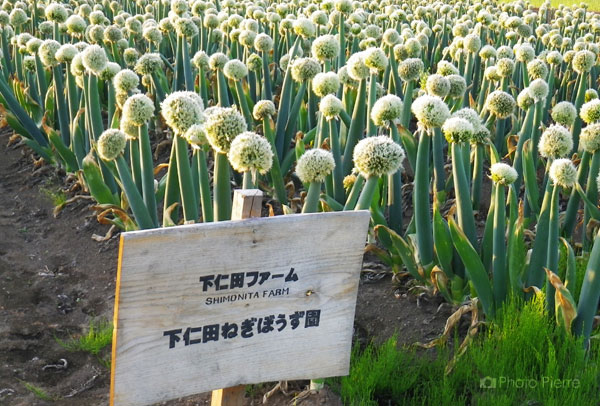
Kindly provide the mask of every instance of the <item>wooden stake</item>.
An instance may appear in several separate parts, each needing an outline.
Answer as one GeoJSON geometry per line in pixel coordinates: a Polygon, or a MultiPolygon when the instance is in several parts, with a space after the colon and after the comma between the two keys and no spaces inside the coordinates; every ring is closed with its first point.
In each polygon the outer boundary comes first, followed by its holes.
{"type": "MultiPolygon", "coordinates": [[[[263,193],[257,189],[238,189],[234,191],[232,211],[232,220],[238,220],[256,217],[261,217],[263,193]]],[[[212,391],[211,406],[243,406],[243,402],[245,393],[245,385],[238,385],[238,386],[216,390],[212,391]]]]}
{"type": "Polygon", "coordinates": [[[232,213],[231,220],[237,220],[257,217],[261,217],[263,193],[257,189],[239,189],[234,191],[234,195],[232,209],[232,213]]]}

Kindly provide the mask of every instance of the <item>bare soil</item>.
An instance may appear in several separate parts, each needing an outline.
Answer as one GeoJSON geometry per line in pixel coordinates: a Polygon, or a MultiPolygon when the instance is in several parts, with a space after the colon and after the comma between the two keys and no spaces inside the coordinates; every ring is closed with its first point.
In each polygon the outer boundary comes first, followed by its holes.
{"type": "MultiPolygon", "coordinates": [[[[110,347],[97,356],[82,352],[68,351],[58,343],[87,332],[91,320],[112,320],[117,259],[118,232],[105,242],[93,241],[92,235],[105,235],[110,227],[98,224],[89,200],[79,200],[69,205],[54,218],[52,196],[70,185],[64,174],[48,165],[36,165],[29,149],[19,146],[7,146],[11,132],[3,129],[0,138],[0,303],[0,405],[23,406],[61,405],[70,406],[104,406],[108,404],[110,372],[106,365],[110,355],[110,347]],[[27,388],[28,384],[38,388],[51,399],[43,400],[44,395],[27,388]]],[[[430,341],[440,334],[451,309],[441,306],[441,298],[427,294],[417,294],[409,290],[407,284],[393,285],[389,271],[371,258],[365,258],[365,269],[359,290],[355,322],[355,337],[362,345],[372,340],[380,342],[397,333],[399,345],[430,341]]],[[[327,389],[296,403],[305,406],[327,405],[336,406],[342,404],[338,396],[327,389]]],[[[277,393],[268,401],[267,405],[289,405],[293,400],[293,396],[303,390],[308,382],[290,382],[288,394],[277,393]]],[[[250,387],[245,405],[262,405],[262,395],[273,387],[273,382],[250,387]]],[[[163,403],[167,406],[193,406],[210,404],[209,393],[163,403]]],[[[76,192],[66,192],[69,197],[76,192]]]]}

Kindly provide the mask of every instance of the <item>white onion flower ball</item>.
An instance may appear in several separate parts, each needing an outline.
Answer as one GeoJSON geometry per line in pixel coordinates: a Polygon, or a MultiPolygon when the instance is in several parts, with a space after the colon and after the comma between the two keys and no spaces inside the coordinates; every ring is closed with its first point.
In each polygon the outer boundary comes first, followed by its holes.
{"type": "Polygon", "coordinates": [[[535,101],[531,95],[530,90],[529,88],[524,88],[519,94],[517,97],[517,104],[521,109],[526,110],[528,109],[535,104],[535,101]]]}
{"type": "Polygon", "coordinates": [[[572,64],[574,70],[578,73],[585,73],[590,71],[594,65],[596,61],[596,56],[593,52],[586,50],[582,50],[575,53],[573,57],[572,64]]]}
{"type": "Polygon", "coordinates": [[[342,101],[338,99],[335,95],[329,94],[322,98],[319,104],[319,110],[327,120],[336,119],[344,108],[342,101]]]}
{"type": "Polygon", "coordinates": [[[204,127],[202,124],[194,124],[189,127],[187,131],[183,134],[183,138],[191,145],[197,148],[208,144],[208,141],[204,127]]]}
{"type": "Polygon", "coordinates": [[[301,83],[306,82],[313,79],[315,75],[321,71],[321,67],[319,63],[316,59],[307,57],[308,58],[299,58],[294,61],[291,67],[292,78],[297,82],[301,83]]]}
{"type": "Polygon", "coordinates": [[[313,92],[319,97],[323,97],[329,94],[336,94],[340,86],[340,80],[338,76],[335,72],[326,72],[324,73],[319,73],[313,78],[312,83],[313,92]]]}
{"type": "Polygon", "coordinates": [[[448,97],[455,98],[462,97],[466,91],[467,87],[466,81],[464,77],[460,75],[449,75],[445,77],[450,82],[450,89],[448,93],[448,97]]]}
{"type": "Polygon", "coordinates": [[[127,138],[124,132],[117,129],[108,129],[102,133],[97,142],[97,151],[100,158],[107,161],[111,161],[117,158],[125,149],[127,138]]]}
{"type": "Polygon", "coordinates": [[[228,153],[232,142],[235,137],[247,130],[247,124],[242,114],[236,108],[229,108],[217,107],[207,115],[204,126],[208,140],[213,149],[220,153],[228,153]]]}
{"type": "Polygon", "coordinates": [[[87,70],[91,72],[95,75],[99,75],[103,71],[106,66],[108,62],[108,58],[104,49],[101,46],[93,44],[86,48],[82,53],[82,61],[87,70]]]}
{"type": "Polygon", "coordinates": [[[470,141],[474,131],[474,128],[470,121],[460,117],[451,117],[446,120],[441,128],[446,139],[450,143],[462,143],[470,141]]]}
{"type": "Polygon", "coordinates": [[[274,103],[270,100],[259,100],[255,105],[253,109],[253,116],[255,120],[261,121],[269,117],[273,117],[276,113],[276,109],[274,103]]]}
{"type": "Polygon", "coordinates": [[[113,80],[113,84],[117,92],[122,93],[127,93],[132,90],[137,88],[139,84],[139,76],[133,71],[129,69],[123,69],[114,76],[113,80]]]}
{"type": "Polygon", "coordinates": [[[209,57],[209,65],[210,69],[215,70],[222,70],[227,62],[229,61],[229,57],[223,53],[221,52],[216,52],[209,57]]]}
{"type": "Polygon", "coordinates": [[[505,163],[498,162],[492,165],[490,169],[491,178],[495,183],[503,185],[509,185],[513,183],[517,180],[518,176],[517,172],[514,168],[509,165],[505,163]]]}
{"type": "Polygon", "coordinates": [[[553,120],[557,123],[562,125],[565,127],[571,127],[575,121],[577,116],[577,110],[575,106],[571,103],[567,101],[563,101],[556,104],[553,108],[551,112],[551,116],[553,120]]]}
{"type": "Polygon", "coordinates": [[[424,95],[416,99],[411,106],[412,110],[420,124],[427,128],[436,128],[441,127],[450,116],[450,112],[448,107],[442,99],[436,96],[424,95]]]}
{"type": "Polygon", "coordinates": [[[573,162],[569,159],[557,159],[550,165],[549,176],[550,178],[556,186],[559,186],[568,189],[574,186],[577,180],[577,170],[573,162]]]}
{"type": "Polygon", "coordinates": [[[63,44],[58,50],[55,55],[58,62],[63,63],[70,63],[73,59],[79,52],[75,46],[71,44],[63,44]]]}
{"type": "Polygon", "coordinates": [[[356,168],[363,177],[367,178],[374,177],[378,177],[395,173],[400,169],[405,158],[405,153],[401,146],[394,142],[390,137],[384,136],[375,136],[365,138],[358,142],[354,149],[353,156],[354,163],[356,168]]]}
{"type": "Polygon", "coordinates": [[[183,135],[192,125],[201,123],[204,118],[202,110],[202,106],[196,99],[185,92],[174,92],[166,97],[161,104],[161,113],[167,125],[178,135],[183,135]]]}
{"type": "Polygon", "coordinates": [[[427,92],[432,95],[437,96],[443,98],[449,94],[451,85],[450,86],[450,82],[446,77],[439,74],[432,74],[427,78],[426,85],[427,92]]]}
{"type": "Polygon", "coordinates": [[[335,167],[335,161],[332,153],[326,150],[317,148],[306,151],[299,159],[296,165],[296,173],[302,182],[305,183],[323,182],[328,175],[332,172],[335,167]]]}
{"type": "Polygon", "coordinates": [[[365,63],[365,56],[364,51],[353,54],[348,60],[347,63],[347,72],[350,77],[356,81],[360,81],[367,78],[370,72],[368,67],[365,63]]]}
{"type": "Polygon", "coordinates": [[[331,35],[322,35],[314,40],[312,44],[311,49],[312,56],[322,62],[324,61],[333,59],[337,57],[339,53],[339,42],[335,36],[331,35]]]}
{"type": "MultiPolygon", "coordinates": [[[[406,81],[415,80],[419,79],[424,70],[424,64],[422,60],[417,58],[410,58],[405,60],[398,65],[398,73],[401,79],[406,82],[406,81]]],[[[439,65],[438,67],[438,73],[439,71],[439,65]]]]}
{"type": "Polygon", "coordinates": [[[364,51],[364,64],[368,67],[373,71],[384,71],[388,64],[388,59],[385,53],[382,49],[377,47],[368,48],[368,49],[364,51]]]}
{"type": "Polygon", "coordinates": [[[266,138],[255,133],[247,131],[236,136],[231,143],[228,154],[228,158],[234,170],[241,172],[256,171],[263,174],[270,170],[273,160],[273,152],[270,143],[266,138]]]}
{"type": "Polygon", "coordinates": [[[475,133],[478,129],[482,126],[481,119],[478,113],[474,109],[470,108],[463,108],[452,114],[452,117],[458,117],[466,120],[470,122],[473,127],[475,133]]]}
{"type": "Polygon", "coordinates": [[[582,105],[579,113],[582,120],[587,124],[598,122],[600,121],[600,99],[594,99],[582,105]]]}
{"type": "Polygon", "coordinates": [[[254,47],[255,47],[257,51],[267,53],[273,49],[274,44],[273,40],[268,34],[264,33],[258,33],[254,41],[254,47]]]}
{"type": "Polygon", "coordinates": [[[600,149],[600,123],[594,123],[589,125],[582,129],[580,136],[580,144],[583,149],[591,153],[594,153],[600,149]]]}
{"type": "Polygon", "coordinates": [[[545,80],[541,78],[537,78],[539,79],[532,80],[528,88],[530,96],[533,98],[535,102],[543,101],[547,98],[549,91],[549,87],[545,80]]]}
{"type": "Polygon", "coordinates": [[[438,62],[437,67],[437,73],[443,76],[447,76],[452,75],[459,74],[459,70],[457,69],[455,65],[448,61],[442,60],[438,62]]]}
{"type": "Polygon", "coordinates": [[[248,69],[245,64],[241,61],[237,59],[233,59],[224,64],[223,70],[223,74],[229,79],[233,81],[238,81],[242,79],[248,75],[248,69]]]}
{"type": "Polygon", "coordinates": [[[555,124],[550,126],[543,132],[538,144],[538,149],[541,156],[545,158],[552,159],[563,158],[567,156],[573,148],[573,141],[571,133],[568,129],[560,125],[555,124]]]}
{"type": "Polygon", "coordinates": [[[132,125],[141,126],[147,123],[154,115],[154,102],[147,96],[143,94],[137,94],[128,98],[123,105],[123,117],[127,119],[132,125]]]}
{"type": "Polygon", "coordinates": [[[163,68],[165,66],[159,53],[150,53],[149,54],[145,54],[138,59],[134,69],[138,74],[143,75],[149,75],[163,68]]]}
{"type": "Polygon", "coordinates": [[[595,89],[587,89],[585,93],[584,100],[586,103],[592,100],[597,99],[599,98],[598,93],[595,89]]]}
{"type": "Polygon", "coordinates": [[[41,43],[38,49],[38,54],[41,61],[44,66],[48,67],[52,67],[57,66],[59,62],[56,57],[56,54],[61,47],[60,43],[54,40],[46,40],[41,43]]]}
{"type": "Polygon", "coordinates": [[[488,110],[498,118],[502,119],[510,116],[513,112],[516,106],[516,103],[513,97],[509,94],[505,92],[500,90],[496,90],[488,95],[486,102],[486,106],[488,110]]]}
{"type": "Polygon", "coordinates": [[[403,102],[400,97],[391,94],[382,97],[374,103],[371,113],[371,118],[376,126],[389,125],[401,117],[403,108],[403,102]]]}
{"type": "Polygon", "coordinates": [[[534,59],[527,64],[527,71],[530,79],[545,79],[548,75],[548,68],[546,64],[543,60],[539,59],[534,59]]]}

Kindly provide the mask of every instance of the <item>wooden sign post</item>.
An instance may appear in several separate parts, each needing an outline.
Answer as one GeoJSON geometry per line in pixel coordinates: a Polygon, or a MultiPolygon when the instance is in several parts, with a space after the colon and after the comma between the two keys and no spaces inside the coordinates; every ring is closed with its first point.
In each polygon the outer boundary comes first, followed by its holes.
{"type": "MultiPolygon", "coordinates": [[[[114,325],[110,404],[114,406],[144,406],[167,400],[222,388],[232,388],[239,385],[273,381],[317,378],[346,375],[349,370],[352,330],[362,256],[370,216],[367,210],[269,217],[121,233],[114,325]]],[[[224,398],[231,390],[220,391],[224,398]]]]}

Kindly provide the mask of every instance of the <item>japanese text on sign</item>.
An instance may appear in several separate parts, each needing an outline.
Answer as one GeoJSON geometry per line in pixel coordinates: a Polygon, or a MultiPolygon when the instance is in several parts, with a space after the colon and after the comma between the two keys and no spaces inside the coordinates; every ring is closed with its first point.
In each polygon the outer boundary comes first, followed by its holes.
{"type": "Polygon", "coordinates": [[[270,315],[263,317],[251,317],[244,320],[240,323],[232,323],[212,324],[199,327],[188,327],[185,329],[175,329],[162,332],[164,337],[168,337],[169,343],[169,349],[175,348],[178,343],[183,340],[183,344],[186,346],[214,341],[233,339],[237,337],[246,338],[250,338],[257,334],[264,334],[276,331],[281,332],[288,327],[292,330],[296,330],[304,320],[304,328],[318,327],[320,323],[321,309],[316,310],[298,311],[288,315],[282,314],[276,315],[270,315]]]}

